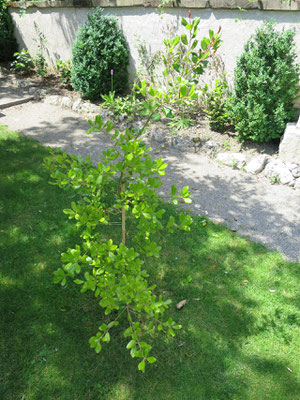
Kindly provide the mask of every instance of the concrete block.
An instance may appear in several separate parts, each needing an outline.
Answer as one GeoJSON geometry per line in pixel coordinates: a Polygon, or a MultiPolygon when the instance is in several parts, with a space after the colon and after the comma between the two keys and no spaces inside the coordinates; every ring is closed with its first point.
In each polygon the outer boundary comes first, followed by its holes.
{"type": "Polygon", "coordinates": [[[283,161],[287,163],[292,163],[300,165],[300,127],[298,127],[300,124],[300,117],[297,124],[288,123],[285,130],[282,140],[279,147],[279,158],[283,161]]]}

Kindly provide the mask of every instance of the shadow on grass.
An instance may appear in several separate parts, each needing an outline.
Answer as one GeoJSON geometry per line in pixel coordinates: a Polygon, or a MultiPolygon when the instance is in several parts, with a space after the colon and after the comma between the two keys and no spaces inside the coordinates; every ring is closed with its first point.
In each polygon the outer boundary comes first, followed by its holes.
{"type": "MultiPolygon", "coordinates": [[[[203,227],[200,218],[196,219],[191,232],[164,236],[162,258],[157,262],[149,262],[150,278],[166,296],[174,300],[169,314],[184,327],[173,341],[153,340],[153,353],[159,360],[143,374],[137,371],[137,364],[125,349],[126,343],[118,326],[112,334],[112,342],[98,355],[89,347],[88,340],[97,330],[102,320],[102,313],[91,294],[82,295],[71,283],[64,289],[52,283],[53,272],[60,264],[60,253],[79,240],[61,210],[69,205],[71,195],[47,184],[49,177],[40,164],[48,151],[30,140],[13,135],[11,139],[0,141],[0,216],[1,220],[0,235],[0,319],[1,329],[0,352],[0,397],[6,400],[22,398],[33,400],[46,399],[102,399],[106,400],[125,399],[221,399],[296,399],[299,388],[294,371],[293,351],[298,320],[293,298],[292,281],[295,277],[297,265],[282,260],[279,255],[271,253],[261,245],[250,243],[223,227],[209,222],[203,227]],[[176,302],[187,298],[188,303],[180,312],[175,309],[176,302]],[[275,286],[276,293],[268,291],[275,286]],[[282,295],[282,290],[286,290],[288,295],[282,295]]],[[[169,207],[168,214],[174,211],[169,207]]]]}

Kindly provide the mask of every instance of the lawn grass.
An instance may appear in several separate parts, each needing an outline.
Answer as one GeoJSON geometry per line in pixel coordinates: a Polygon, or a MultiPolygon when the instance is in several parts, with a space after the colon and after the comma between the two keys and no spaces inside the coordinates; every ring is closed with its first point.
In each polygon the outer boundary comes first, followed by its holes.
{"type": "Polygon", "coordinates": [[[137,370],[137,362],[130,357],[120,330],[116,329],[110,344],[98,355],[89,346],[88,339],[96,333],[103,314],[91,295],[81,293],[70,283],[66,289],[53,284],[53,272],[60,264],[60,254],[79,240],[61,209],[69,206],[70,195],[56,187],[48,184],[49,177],[42,167],[42,161],[49,151],[36,142],[0,128],[0,400],[54,400],[98,399],[109,400],[138,400],[142,399],[161,400],[251,400],[295,400],[299,398],[299,345],[299,264],[285,261],[279,253],[271,252],[259,244],[247,241],[223,226],[208,222],[206,226],[202,226],[202,218],[195,218],[191,232],[166,235],[160,262],[148,266],[151,279],[173,301],[169,314],[184,327],[171,342],[154,341],[152,355],[158,357],[158,362],[147,369],[144,375],[137,370]],[[186,298],[188,302],[180,312],[176,310],[175,303],[186,298]]]}

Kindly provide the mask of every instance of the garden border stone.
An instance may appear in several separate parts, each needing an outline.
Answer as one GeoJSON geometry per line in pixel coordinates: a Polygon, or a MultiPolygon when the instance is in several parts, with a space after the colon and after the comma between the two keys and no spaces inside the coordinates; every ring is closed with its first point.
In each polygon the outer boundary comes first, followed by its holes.
{"type": "MultiPolygon", "coordinates": [[[[209,156],[225,166],[240,169],[247,173],[257,175],[261,174],[269,179],[271,185],[276,183],[290,186],[300,190],[300,165],[286,161],[282,162],[277,156],[269,157],[264,153],[248,160],[243,153],[220,152],[223,150],[218,144],[210,140],[202,141],[195,141],[195,138],[184,135],[171,135],[164,130],[153,126],[143,137],[144,142],[152,141],[164,148],[169,147],[181,152],[205,153],[209,156]]],[[[112,112],[101,109],[101,107],[80,98],[73,101],[69,98],[57,95],[53,95],[44,97],[44,102],[64,108],[69,108],[87,118],[91,119],[100,114],[104,119],[113,117],[112,112]]],[[[120,115],[115,125],[121,130],[128,126],[129,128],[135,126],[141,128],[142,123],[140,120],[126,124],[124,115],[120,115]]]]}
{"type": "MultiPolygon", "coordinates": [[[[233,168],[243,169],[247,173],[256,175],[261,174],[269,179],[271,184],[278,183],[290,186],[300,190],[300,164],[288,158],[284,160],[280,160],[280,151],[278,156],[269,157],[263,154],[247,160],[242,153],[220,152],[224,149],[217,143],[211,140],[205,140],[185,135],[171,135],[164,130],[157,127],[153,127],[142,137],[145,142],[155,142],[163,148],[168,147],[183,152],[204,153],[223,164],[233,168]]],[[[12,82],[14,87],[21,88],[31,94],[26,101],[38,100],[42,100],[46,103],[64,108],[71,109],[86,118],[91,119],[100,114],[105,119],[114,117],[112,112],[108,110],[104,110],[99,106],[79,98],[74,99],[70,97],[58,95],[49,95],[45,89],[41,89],[32,85],[32,82],[15,78],[12,82]]],[[[115,126],[122,130],[127,126],[129,127],[136,126],[141,129],[142,121],[138,120],[134,122],[130,122],[126,124],[125,115],[120,115],[115,126]]],[[[287,124],[287,130],[291,127],[295,130],[300,131],[300,117],[297,124],[287,124]]],[[[19,100],[15,100],[14,104],[10,105],[22,104],[25,101],[19,100]]]]}

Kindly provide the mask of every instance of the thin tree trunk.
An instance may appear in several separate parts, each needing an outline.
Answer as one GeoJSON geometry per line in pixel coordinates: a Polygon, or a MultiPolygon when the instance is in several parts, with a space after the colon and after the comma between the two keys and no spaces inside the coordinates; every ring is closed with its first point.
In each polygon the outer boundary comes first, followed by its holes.
{"type": "MultiPolygon", "coordinates": [[[[122,207],[122,215],[121,213],[122,219],[122,243],[125,247],[126,243],[126,216],[124,207],[122,207]]],[[[124,193],[125,191],[125,183],[121,183],[121,193],[124,193]]]]}

